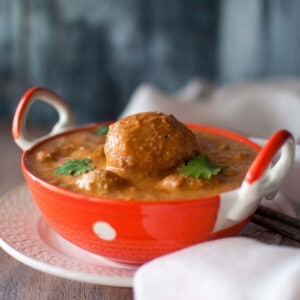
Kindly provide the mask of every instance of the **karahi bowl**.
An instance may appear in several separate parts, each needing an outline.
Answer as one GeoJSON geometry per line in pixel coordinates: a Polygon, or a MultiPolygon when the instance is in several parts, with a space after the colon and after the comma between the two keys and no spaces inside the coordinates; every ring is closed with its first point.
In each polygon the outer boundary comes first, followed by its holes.
{"type": "Polygon", "coordinates": [[[74,244],[86,250],[114,261],[131,265],[139,265],[159,256],[202,242],[219,238],[236,235],[249,221],[257,208],[262,198],[274,195],[288,175],[294,160],[295,143],[291,134],[283,129],[276,132],[262,148],[247,138],[236,133],[222,129],[198,124],[185,124],[191,129],[196,129],[224,136],[231,139],[237,140],[253,149],[258,153],[239,188],[209,197],[190,200],[186,199],[171,201],[125,201],[101,197],[96,197],[78,193],[63,189],[51,184],[36,176],[31,167],[29,158],[37,146],[59,136],[63,136],[73,132],[90,129],[94,131],[100,124],[91,124],[74,128],[72,112],[64,100],[51,90],[39,87],[35,87],[28,90],[21,99],[16,110],[13,121],[12,130],[14,139],[18,146],[24,150],[21,161],[22,170],[32,196],[41,214],[48,224],[52,228],[60,235],[74,244]],[[55,108],[58,113],[59,119],[49,134],[40,138],[31,138],[26,131],[27,114],[32,104],[38,100],[46,102],[55,108]]]}

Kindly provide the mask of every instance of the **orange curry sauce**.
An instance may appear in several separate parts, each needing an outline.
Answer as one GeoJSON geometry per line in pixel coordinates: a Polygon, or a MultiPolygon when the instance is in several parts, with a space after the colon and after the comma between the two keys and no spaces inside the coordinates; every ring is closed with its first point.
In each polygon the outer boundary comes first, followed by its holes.
{"type": "Polygon", "coordinates": [[[104,152],[105,135],[96,135],[94,130],[84,130],[72,132],[44,142],[37,146],[31,154],[27,163],[33,174],[47,182],[56,186],[79,193],[100,197],[128,200],[146,201],[163,201],[185,199],[198,199],[204,197],[216,195],[222,192],[229,191],[239,187],[244,178],[249,167],[257,154],[256,150],[239,141],[224,136],[193,129],[199,140],[201,155],[207,155],[212,163],[219,166],[227,166],[221,172],[209,179],[197,179],[181,175],[179,171],[185,162],[183,162],[171,169],[155,175],[147,175],[136,172],[125,172],[121,170],[106,168],[106,158],[104,152]],[[95,168],[78,176],[55,174],[53,170],[71,159],[90,159],[95,168]]]}

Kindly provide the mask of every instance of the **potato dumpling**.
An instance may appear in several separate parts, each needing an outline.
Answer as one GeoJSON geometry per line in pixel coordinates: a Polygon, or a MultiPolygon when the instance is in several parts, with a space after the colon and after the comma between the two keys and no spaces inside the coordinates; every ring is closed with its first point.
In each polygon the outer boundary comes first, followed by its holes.
{"type": "Polygon", "coordinates": [[[195,134],[173,116],[157,112],[140,113],[126,117],[110,125],[104,148],[106,159],[106,164],[108,168],[114,168],[148,174],[158,174],[162,172],[173,168],[192,158],[199,153],[199,142],[195,134]]]}

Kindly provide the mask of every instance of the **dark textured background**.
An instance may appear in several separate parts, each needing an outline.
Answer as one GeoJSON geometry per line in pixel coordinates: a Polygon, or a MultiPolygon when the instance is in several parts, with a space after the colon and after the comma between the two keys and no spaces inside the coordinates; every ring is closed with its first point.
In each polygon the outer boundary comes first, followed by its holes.
{"type": "MultiPolygon", "coordinates": [[[[274,77],[297,77],[300,73],[300,2],[296,0],[156,0],[148,1],[122,0],[0,0],[0,115],[10,119],[23,92],[32,86],[42,85],[54,90],[68,100],[75,112],[77,123],[116,118],[124,107],[135,88],[142,82],[149,82],[168,92],[172,92],[181,87],[193,77],[202,77],[222,84],[244,80],[274,77]]],[[[32,121],[41,123],[52,119],[55,115],[53,111],[37,104],[32,115],[32,121]]]]}

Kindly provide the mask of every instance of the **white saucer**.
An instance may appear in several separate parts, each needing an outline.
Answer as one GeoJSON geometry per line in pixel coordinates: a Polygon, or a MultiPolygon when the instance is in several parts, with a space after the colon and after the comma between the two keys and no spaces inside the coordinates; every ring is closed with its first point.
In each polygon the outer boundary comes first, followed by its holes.
{"type": "Polygon", "coordinates": [[[24,184],[17,187],[3,197],[0,201],[0,247],[9,254],[19,261],[35,269],[54,275],[69,279],[97,284],[122,287],[131,287],[133,276],[137,268],[123,265],[112,262],[104,258],[86,251],[72,244],[60,236],[47,225],[34,204],[26,185],[24,184]]]}
{"type": "MultiPolygon", "coordinates": [[[[63,238],[49,227],[39,213],[30,195],[26,183],[17,187],[0,199],[0,247],[9,254],[19,261],[35,269],[54,275],[69,279],[97,284],[122,287],[132,287],[132,282],[134,274],[137,268],[116,263],[82,249],[74,245],[63,238]]],[[[250,223],[241,231],[240,235],[246,236],[272,244],[280,244],[282,240],[282,236],[254,224],[250,223]]]]}

